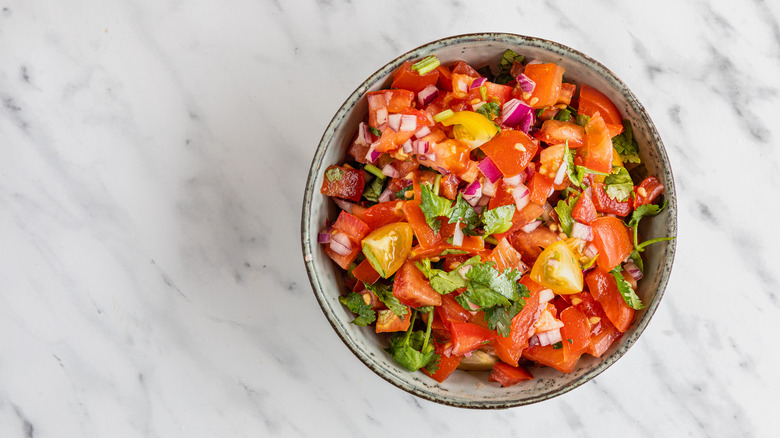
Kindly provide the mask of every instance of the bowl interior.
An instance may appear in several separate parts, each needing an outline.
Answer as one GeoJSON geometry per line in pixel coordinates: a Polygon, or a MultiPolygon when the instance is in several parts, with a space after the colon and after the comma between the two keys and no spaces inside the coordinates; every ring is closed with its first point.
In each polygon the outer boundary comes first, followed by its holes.
{"type": "Polygon", "coordinates": [[[649,246],[645,253],[645,277],[640,283],[638,294],[647,308],[638,312],[631,327],[600,359],[584,355],[573,372],[564,374],[548,367],[531,369],[536,379],[507,388],[500,388],[494,383],[487,383],[487,373],[458,372],[441,384],[420,373],[411,373],[399,366],[383,350],[387,345],[385,340],[367,328],[357,327],[349,322],[355,317],[337,301],[343,288],[339,269],[317,245],[317,234],[328,219],[334,220],[338,210],[329,199],[319,193],[325,167],[343,161],[350,141],[367,111],[365,93],[389,87],[392,73],[405,61],[434,54],[445,64],[461,59],[478,68],[484,65],[496,66],[507,47],[531,59],[559,64],[565,68],[564,81],[577,84],[586,83],[604,92],[618,107],[624,117],[632,121],[635,137],[640,147],[640,156],[649,174],[656,175],[666,188],[667,208],[658,216],[641,221],[640,231],[643,236],[676,236],[676,207],[674,182],[665,149],[651,120],[630,90],[604,66],[579,52],[565,46],[541,39],[510,34],[492,33],[455,36],[426,44],[395,59],[373,74],[352,93],[335,115],[324,133],[312,163],[303,203],[302,240],[304,259],[314,292],[327,318],[340,337],[355,355],[377,374],[398,387],[418,396],[444,404],[474,408],[502,408],[538,402],[567,392],[596,376],[624,354],[644,329],[658,305],[669,277],[676,241],[649,246]]]}

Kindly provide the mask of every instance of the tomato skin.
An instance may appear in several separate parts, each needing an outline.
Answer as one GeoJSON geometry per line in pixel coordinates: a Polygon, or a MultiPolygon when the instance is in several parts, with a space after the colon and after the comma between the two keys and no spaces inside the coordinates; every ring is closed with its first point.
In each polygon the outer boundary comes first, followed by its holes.
{"type": "Polygon", "coordinates": [[[535,172],[530,181],[528,186],[530,193],[530,201],[540,206],[545,204],[548,198],[552,193],[554,188],[553,185],[553,180],[547,176],[542,174],[539,172],[535,172]]]}
{"type": "Polygon", "coordinates": [[[613,276],[607,271],[600,267],[597,267],[586,276],[586,282],[590,292],[594,299],[600,303],[604,312],[611,323],[621,332],[625,332],[631,324],[635,314],[635,310],[628,306],[618,290],[616,282],[613,276]]]}
{"type": "Polygon", "coordinates": [[[533,375],[529,371],[522,367],[517,367],[501,362],[497,362],[489,374],[488,381],[493,382],[499,382],[503,388],[515,385],[525,380],[529,380],[533,379],[533,375]]]}
{"type": "Polygon", "coordinates": [[[587,149],[587,155],[585,161],[585,166],[593,170],[604,173],[610,173],[612,169],[613,155],[614,150],[609,132],[602,117],[597,112],[585,126],[585,142],[587,149]]]}
{"type": "Polygon", "coordinates": [[[529,233],[518,231],[510,236],[510,242],[522,255],[524,262],[529,265],[533,265],[543,250],[543,249],[560,240],[560,236],[541,225],[529,233]]]}
{"type": "Polygon", "coordinates": [[[372,284],[376,282],[381,276],[373,267],[370,262],[366,259],[364,260],[353,269],[352,273],[355,278],[361,281],[366,284],[372,284]]]}
{"type": "Polygon", "coordinates": [[[495,339],[494,346],[496,354],[502,361],[511,365],[516,366],[523,350],[528,347],[529,338],[533,335],[534,327],[540,316],[544,307],[539,303],[539,292],[544,288],[533,282],[528,276],[524,276],[521,281],[531,292],[531,296],[526,299],[526,304],[522,310],[513,318],[509,336],[505,337],[498,334],[495,339]]]}
{"type": "Polygon", "coordinates": [[[632,237],[629,228],[625,226],[621,220],[610,216],[603,216],[592,221],[590,225],[593,233],[593,243],[598,250],[597,265],[603,269],[610,271],[621,263],[629,256],[633,249],[632,237]]]}
{"type": "Polygon", "coordinates": [[[570,121],[560,121],[552,119],[544,121],[540,130],[534,133],[534,137],[550,145],[557,144],[566,144],[568,140],[568,147],[572,149],[578,148],[585,145],[585,132],[584,128],[570,121]]]}
{"type": "Polygon", "coordinates": [[[536,83],[529,102],[531,107],[535,109],[540,109],[555,104],[558,100],[561,91],[562,83],[562,78],[565,71],[563,67],[552,63],[545,64],[530,64],[525,67],[524,74],[536,83]],[[536,97],[537,101],[533,102],[536,97]]]}
{"type": "Polygon", "coordinates": [[[343,166],[332,165],[327,168],[325,174],[329,172],[343,172],[338,179],[329,180],[327,176],[323,179],[323,183],[321,189],[321,193],[327,196],[340,198],[356,202],[360,201],[365,185],[365,177],[362,170],[355,169],[343,166]]]}
{"type": "Polygon", "coordinates": [[[504,176],[511,177],[516,175],[525,170],[528,164],[535,155],[538,147],[529,136],[522,131],[518,130],[502,130],[490,140],[482,145],[480,148],[494,163],[504,176]]]}
{"type": "Polygon", "coordinates": [[[570,373],[574,368],[580,356],[565,357],[563,348],[555,349],[551,344],[543,347],[539,345],[535,345],[523,351],[523,357],[529,360],[537,362],[542,365],[549,366],[564,373],[570,373]]]}
{"type": "Polygon", "coordinates": [[[427,306],[440,306],[442,303],[442,296],[431,287],[427,279],[419,269],[414,264],[414,262],[407,260],[396,273],[393,288],[393,295],[402,303],[408,306],[414,307],[427,306]]]}
{"type": "Polygon", "coordinates": [[[576,85],[571,83],[562,83],[561,87],[561,91],[559,95],[558,99],[556,103],[561,104],[570,105],[573,97],[576,91],[576,85]]]}
{"type": "Polygon", "coordinates": [[[575,357],[579,357],[587,350],[590,345],[590,337],[591,327],[586,315],[575,306],[570,306],[563,310],[560,315],[560,319],[564,324],[561,330],[563,348],[565,358],[575,357]]]}
{"type": "Polygon", "coordinates": [[[490,342],[495,338],[495,333],[478,325],[466,322],[456,322],[452,321],[450,330],[453,346],[452,354],[460,356],[473,351],[490,342]]]}
{"type": "Polygon", "coordinates": [[[591,197],[586,193],[582,193],[579,197],[572,211],[572,217],[577,221],[584,224],[589,224],[598,217],[598,214],[591,197]]]}
{"type": "Polygon", "coordinates": [[[597,112],[601,115],[606,123],[618,125],[622,125],[622,118],[618,109],[612,101],[608,97],[598,90],[583,83],[580,88],[578,107],[578,113],[587,115],[592,117],[597,112]]]}
{"type": "Polygon", "coordinates": [[[435,351],[440,357],[437,371],[432,374],[426,369],[423,369],[423,372],[441,384],[445,380],[456,370],[463,358],[463,356],[458,356],[450,354],[449,356],[445,354],[445,350],[444,345],[434,341],[434,345],[435,351]]]}
{"type": "MultiPolygon", "coordinates": [[[[513,88],[507,85],[498,84],[486,81],[483,86],[485,87],[487,99],[484,101],[490,102],[493,98],[497,99],[500,106],[502,105],[512,98],[512,94],[513,88]]],[[[471,89],[466,100],[470,102],[476,99],[482,100],[479,88],[471,89]]]]}
{"type": "Polygon", "coordinates": [[[388,309],[377,310],[377,318],[375,328],[375,332],[378,333],[404,331],[408,330],[411,322],[411,310],[407,306],[407,311],[402,320],[392,310],[388,309]]]}
{"type": "Polygon", "coordinates": [[[436,158],[435,162],[437,166],[455,174],[462,174],[467,168],[470,161],[470,156],[471,148],[466,144],[456,139],[449,139],[442,142],[434,143],[432,147],[433,152],[436,158]]]}
{"type": "Polygon", "coordinates": [[[631,211],[631,201],[618,201],[609,197],[605,191],[603,182],[595,182],[592,187],[592,192],[593,196],[592,198],[595,209],[600,212],[609,214],[613,214],[617,216],[624,217],[628,215],[631,211]]]}
{"type": "Polygon", "coordinates": [[[634,190],[636,195],[634,199],[634,209],[641,205],[653,203],[656,198],[662,194],[665,188],[654,175],[643,180],[641,184],[634,190]],[[643,190],[644,195],[640,194],[643,190]]]}
{"type": "Polygon", "coordinates": [[[410,70],[413,63],[412,61],[405,61],[394,74],[394,79],[391,85],[391,88],[395,88],[409,90],[418,93],[429,85],[434,85],[438,82],[439,76],[439,71],[435,69],[424,75],[420,75],[418,72],[410,70]]]}
{"type": "Polygon", "coordinates": [[[471,314],[460,305],[451,294],[442,295],[442,302],[441,306],[436,307],[435,310],[445,326],[450,330],[451,322],[466,322],[470,318],[471,314]]]}
{"type": "Polygon", "coordinates": [[[437,88],[442,90],[452,92],[452,74],[451,70],[447,67],[443,65],[439,65],[436,70],[438,71],[439,75],[437,83],[437,88]]]}
{"type": "Polygon", "coordinates": [[[443,240],[441,234],[437,234],[428,226],[423,213],[419,206],[419,194],[414,201],[405,201],[403,208],[406,219],[411,226],[415,236],[422,248],[433,248],[440,244],[443,240]]]}
{"type": "Polygon", "coordinates": [[[402,221],[406,218],[402,210],[403,205],[402,201],[395,200],[376,204],[361,212],[354,214],[359,218],[365,222],[369,226],[371,230],[375,230],[391,223],[402,221]]]}

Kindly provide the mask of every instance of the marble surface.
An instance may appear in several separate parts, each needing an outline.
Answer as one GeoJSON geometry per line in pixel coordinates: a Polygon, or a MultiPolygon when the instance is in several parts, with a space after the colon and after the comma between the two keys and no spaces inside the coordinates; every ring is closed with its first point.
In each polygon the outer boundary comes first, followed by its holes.
{"type": "Polygon", "coordinates": [[[767,228],[780,211],[773,196],[780,190],[777,112],[780,107],[780,3],[767,1],[552,2],[274,1],[47,1],[0,1],[0,437],[396,436],[401,433],[574,436],[770,436],[778,430],[780,304],[776,285],[780,279],[777,234],[767,228]],[[625,357],[593,381],[555,400],[503,411],[467,411],[419,400],[385,382],[362,365],[334,334],[312,295],[300,253],[300,204],[310,160],[324,128],[340,104],[364,78],[398,54],[445,35],[499,30],[551,39],[578,49],[607,65],[629,85],[651,114],[666,144],[675,174],[679,199],[679,239],[675,266],[664,300],[648,329],[625,357]]]}

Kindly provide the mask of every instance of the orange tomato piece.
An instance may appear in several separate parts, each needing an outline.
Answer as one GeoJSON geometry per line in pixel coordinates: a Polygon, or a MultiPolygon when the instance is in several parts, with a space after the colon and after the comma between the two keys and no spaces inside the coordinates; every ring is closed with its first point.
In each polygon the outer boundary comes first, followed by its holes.
{"type": "Polygon", "coordinates": [[[565,71],[563,67],[552,63],[544,64],[530,64],[525,67],[524,74],[529,78],[535,82],[535,87],[528,102],[532,108],[538,109],[553,105],[558,101],[561,92],[563,75],[565,71]]]}
{"type": "Polygon", "coordinates": [[[578,113],[592,117],[598,112],[607,124],[620,125],[622,130],[622,118],[618,109],[614,103],[605,95],[600,91],[586,84],[581,84],[578,102],[578,113]]]}
{"type": "Polygon", "coordinates": [[[629,229],[620,219],[610,216],[604,216],[593,220],[590,225],[593,233],[593,243],[598,250],[598,254],[597,262],[598,266],[608,271],[610,271],[621,263],[629,256],[633,249],[633,240],[629,229]]]}
{"type": "Polygon", "coordinates": [[[609,321],[621,332],[625,332],[631,324],[636,311],[627,304],[618,290],[616,282],[612,274],[600,267],[597,267],[586,276],[586,282],[593,298],[600,303],[609,321]]]}
{"type": "Polygon", "coordinates": [[[587,151],[587,155],[585,159],[585,166],[596,171],[606,173],[611,173],[614,150],[609,132],[605,124],[604,120],[599,113],[595,113],[585,127],[585,132],[587,151]]]}
{"type": "Polygon", "coordinates": [[[505,177],[511,177],[516,175],[525,170],[528,164],[535,155],[538,147],[530,137],[522,131],[516,130],[503,130],[488,141],[479,147],[494,163],[505,177]]]}

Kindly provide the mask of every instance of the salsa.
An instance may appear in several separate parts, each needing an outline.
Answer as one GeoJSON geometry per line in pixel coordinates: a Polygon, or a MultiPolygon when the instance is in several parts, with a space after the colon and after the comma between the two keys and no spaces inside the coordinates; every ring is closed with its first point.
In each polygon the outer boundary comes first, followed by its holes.
{"type": "Polygon", "coordinates": [[[649,244],[671,239],[666,237],[642,241],[637,230],[640,219],[657,214],[664,208],[664,187],[643,165],[630,123],[607,96],[591,85],[567,83],[563,66],[527,59],[507,49],[497,66],[476,68],[461,60],[445,66],[434,56],[403,64],[395,73],[390,89],[366,93],[368,110],[349,147],[346,161],[325,169],[321,193],[332,198],[340,209],[339,216],[318,235],[324,251],[344,272],[342,302],[355,316],[353,323],[388,335],[387,353],[409,371],[421,370],[440,383],[458,369],[489,371],[489,381],[508,386],[533,378],[528,366],[548,366],[565,373],[571,372],[583,354],[600,357],[630,328],[636,311],[645,307],[635,291],[644,271],[642,253],[649,244]]]}

